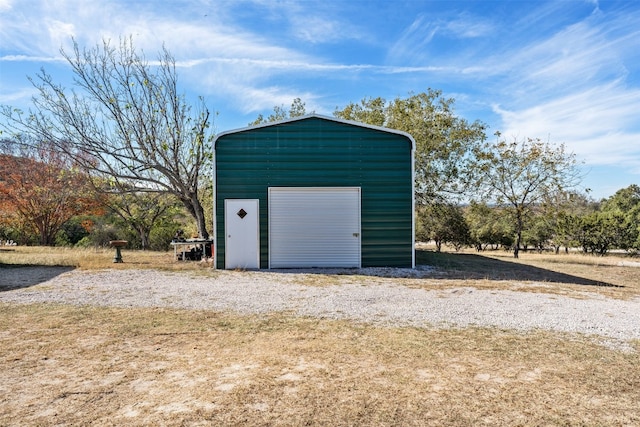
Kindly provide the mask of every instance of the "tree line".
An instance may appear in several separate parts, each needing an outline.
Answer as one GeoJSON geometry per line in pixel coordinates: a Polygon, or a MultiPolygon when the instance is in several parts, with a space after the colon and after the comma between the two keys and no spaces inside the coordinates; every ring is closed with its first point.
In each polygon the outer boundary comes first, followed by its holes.
{"type": "Polygon", "coordinates": [[[105,181],[98,187],[95,180],[90,180],[80,168],[76,167],[73,161],[46,143],[17,144],[10,140],[0,140],[0,241],[13,241],[21,245],[30,244],[65,246],[106,246],[110,240],[125,239],[131,242],[131,248],[166,250],[170,239],[178,228],[189,228],[188,216],[181,204],[172,196],[161,192],[152,193],[115,190],[109,181],[105,181]]]}
{"type": "MultiPolygon", "coordinates": [[[[142,248],[153,248],[151,235],[159,228],[191,227],[196,236],[207,239],[212,225],[210,217],[212,149],[212,115],[201,98],[192,106],[180,91],[174,57],[164,48],[153,65],[135,48],[131,38],[122,38],[117,46],[108,41],[84,50],[74,41],[72,52],[60,51],[74,74],[74,86],[67,90],[43,70],[30,79],[36,91],[31,110],[24,112],[5,105],[0,108],[4,166],[0,168],[0,233],[18,230],[26,236],[31,229],[40,244],[56,244],[68,221],[84,216],[86,236],[93,236],[97,217],[123,226],[142,248]],[[49,175],[19,180],[19,170],[27,174],[34,169],[48,170],[49,175]],[[47,194],[38,184],[53,190],[36,210],[33,201],[47,194]],[[52,166],[36,169],[31,161],[52,166]],[[192,218],[186,225],[184,216],[192,218]]],[[[575,156],[563,146],[535,138],[509,139],[496,132],[492,140],[487,139],[487,126],[479,121],[470,122],[455,113],[455,101],[436,89],[393,99],[368,98],[334,109],[334,117],[405,131],[415,138],[415,194],[419,237],[456,245],[471,245],[481,248],[499,243],[485,231],[502,229],[501,246],[511,248],[516,258],[521,248],[534,246],[532,234],[550,232],[539,224],[540,217],[557,228],[544,243],[556,245],[559,241],[587,247],[589,252],[604,253],[614,247],[633,250],[632,233],[621,229],[632,228],[622,207],[606,208],[615,202],[586,203],[585,216],[575,220],[576,209],[566,208],[568,200],[584,198],[574,191],[580,181],[575,156]],[[601,227],[618,227],[620,235],[605,244],[601,227]],[[557,231],[577,226],[580,221],[583,235],[557,231]],[[492,217],[492,224],[480,223],[492,217]]],[[[278,105],[266,119],[261,114],[252,125],[306,115],[305,102],[296,98],[289,109],[278,105]]]]}
{"type": "MultiPolygon", "coordinates": [[[[8,148],[25,147],[3,140],[3,152],[0,156],[0,240],[28,244],[87,247],[92,246],[106,246],[110,240],[129,239],[132,248],[166,250],[176,229],[185,229],[193,237],[197,234],[188,214],[175,198],[163,193],[155,193],[97,190],[85,176],[57,151],[43,145],[33,151],[21,149],[10,154],[8,148]]],[[[634,253],[640,250],[640,186],[632,185],[618,191],[611,197],[598,201],[576,192],[557,193],[531,206],[520,221],[515,216],[519,213],[513,206],[474,201],[467,204],[455,204],[444,200],[416,206],[416,237],[418,241],[433,241],[439,252],[445,244],[457,249],[472,247],[479,251],[500,249],[513,250],[517,243],[521,250],[567,252],[572,249],[578,249],[585,253],[603,255],[614,249],[621,249],[634,253]],[[516,225],[522,223],[519,240],[516,225]]],[[[202,204],[212,203],[211,197],[202,204]]]]}
{"type": "MultiPolygon", "coordinates": [[[[623,250],[634,254],[640,252],[640,187],[635,184],[618,191],[611,197],[598,201],[590,199],[587,195],[574,192],[560,193],[533,206],[524,218],[524,224],[519,243],[521,250],[565,252],[575,249],[585,253],[603,255],[614,249],[623,250]]],[[[417,240],[434,242],[438,251],[447,244],[458,250],[464,247],[473,247],[478,251],[493,249],[514,250],[517,240],[515,211],[504,206],[490,205],[483,202],[473,202],[467,205],[436,204],[420,207],[417,214],[417,240]]]]}

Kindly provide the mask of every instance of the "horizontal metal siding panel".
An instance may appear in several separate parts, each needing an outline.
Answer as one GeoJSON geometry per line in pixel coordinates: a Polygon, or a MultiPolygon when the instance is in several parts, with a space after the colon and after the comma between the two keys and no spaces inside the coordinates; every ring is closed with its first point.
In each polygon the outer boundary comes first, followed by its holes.
{"type": "Polygon", "coordinates": [[[360,191],[356,188],[269,188],[269,248],[271,268],[313,267],[359,267],[361,263],[360,256],[360,191]]]}
{"type": "MultiPolygon", "coordinates": [[[[412,249],[405,249],[413,243],[412,226],[412,191],[411,143],[405,136],[318,119],[309,119],[300,121],[224,135],[216,143],[216,163],[217,207],[224,198],[259,198],[261,207],[261,259],[266,260],[268,256],[267,232],[268,228],[266,207],[268,187],[304,187],[361,187],[362,219],[362,263],[368,265],[370,261],[381,265],[402,264],[410,267],[412,259],[412,249]],[[389,262],[380,259],[378,253],[380,247],[389,249],[389,262]],[[407,243],[400,249],[394,243],[399,240],[407,243]]],[[[218,235],[223,235],[222,215],[219,208],[217,214],[218,235]]],[[[218,251],[224,257],[224,250],[218,242],[218,251]]]]}

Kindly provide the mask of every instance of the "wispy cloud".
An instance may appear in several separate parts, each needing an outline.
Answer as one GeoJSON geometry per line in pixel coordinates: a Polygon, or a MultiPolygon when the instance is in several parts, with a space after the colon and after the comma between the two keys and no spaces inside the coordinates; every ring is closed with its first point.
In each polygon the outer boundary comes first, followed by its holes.
{"type": "Polygon", "coordinates": [[[251,87],[243,85],[241,86],[230,85],[226,88],[237,97],[235,101],[240,111],[245,114],[256,114],[262,111],[269,110],[276,106],[283,106],[287,107],[291,104],[292,100],[299,97],[304,100],[308,111],[313,111],[318,109],[318,105],[314,103],[317,95],[307,91],[301,92],[293,88],[289,88],[280,86],[260,87],[251,87]]]}
{"type": "Polygon", "coordinates": [[[29,99],[36,94],[36,89],[32,87],[26,87],[16,90],[13,88],[3,88],[0,92],[0,105],[11,105],[18,101],[25,99],[29,99]]]}
{"type": "Polygon", "coordinates": [[[35,62],[39,63],[56,62],[61,62],[65,59],[61,56],[53,56],[49,57],[39,56],[14,55],[13,55],[5,55],[0,57],[0,62],[35,62]]]}
{"type": "Polygon", "coordinates": [[[549,138],[551,142],[564,143],[572,151],[580,154],[581,158],[594,165],[609,165],[628,166],[640,172],[640,125],[637,120],[637,113],[640,109],[640,89],[630,90],[619,81],[586,90],[556,97],[551,101],[523,109],[505,110],[496,105],[495,110],[502,117],[505,137],[532,137],[549,138]]]}
{"type": "Polygon", "coordinates": [[[640,89],[635,82],[629,80],[629,72],[640,59],[636,41],[640,39],[640,13],[636,10],[605,13],[597,9],[582,19],[525,45],[520,49],[511,49],[489,58],[481,64],[487,85],[485,92],[491,91],[495,100],[494,111],[502,122],[497,126],[507,136],[550,138],[552,142],[563,143],[591,165],[614,165],[640,172],[640,126],[637,113],[640,109],[640,89]]]}
{"type": "MultiPolygon", "coordinates": [[[[258,18],[267,21],[280,30],[284,39],[291,39],[313,45],[343,43],[355,40],[369,39],[370,36],[363,26],[358,24],[345,9],[349,10],[349,3],[327,2],[319,2],[311,3],[294,0],[275,1],[253,0],[252,4],[260,6],[260,11],[264,14],[258,18]]],[[[242,25],[237,20],[234,25],[242,25]]]]}
{"type": "Polygon", "coordinates": [[[426,57],[425,52],[427,47],[437,33],[438,27],[429,21],[427,15],[420,15],[405,29],[389,50],[387,61],[390,63],[413,63],[420,62],[426,57]]]}
{"type": "Polygon", "coordinates": [[[405,28],[388,52],[388,63],[407,63],[417,64],[433,61],[433,52],[440,49],[441,43],[456,43],[468,39],[481,38],[491,34],[494,30],[494,24],[484,18],[465,12],[447,16],[434,16],[424,13],[417,16],[410,25],[405,28]]]}
{"type": "MultiPolygon", "coordinates": [[[[30,53],[37,57],[55,55],[61,47],[69,50],[72,36],[82,45],[91,46],[106,38],[117,41],[120,37],[132,35],[138,48],[154,55],[164,42],[179,59],[212,54],[223,57],[278,58],[301,58],[305,56],[290,49],[271,44],[259,35],[221,21],[213,14],[202,15],[195,19],[184,19],[174,14],[159,14],[145,2],[122,3],[118,1],[90,2],[79,0],[59,0],[53,5],[48,2],[39,3],[41,7],[35,7],[28,18],[24,16],[24,8],[0,17],[0,26],[2,33],[2,48],[7,51],[17,50],[30,53]]],[[[159,3],[159,10],[164,5],[159,3]]]]}
{"type": "Polygon", "coordinates": [[[298,39],[315,44],[318,43],[330,43],[341,42],[352,38],[351,34],[345,29],[353,25],[333,19],[328,19],[321,17],[315,16],[295,15],[290,21],[292,25],[291,32],[298,39]]]}
{"type": "Polygon", "coordinates": [[[626,73],[624,63],[630,59],[632,47],[640,37],[640,28],[635,27],[629,28],[625,23],[608,20],[602,23],[593,17],[577,23],[541,41],[529,44],[518,51],[512,51],[492,59],[493,66],[484,69],[494,69],[494,75],[504,74],[512,84],[530,91],[547,92],[560,90],[564,92],[572,88],[578,89],[591,86],[596,81],[619,79],[626,73]],[[618,25],[624,25],[628,30],[620,35],[615,33],[618,25]]]}
{"type": "Polygon", "coordinates": [[[468,13],[462,13],[450,20],[442,23],[439,26],[442,30],[443,35],[453,38],[464,39],[468,39],[484,37],[492,33],[495,29],[494,24],[481,17],[472,15],[468,13]]]}
{"type": "Polygon", "coordinates": [[[246,58],[238,58],[212,57],[210,58],[191,59],[177,62],[177,66],[183,68],[189,68],[208,65],[206,64],[225,64],[230,66],[247,67],[254,67],[263,70],[272,70],[284,73],[295,73],[303,71],[324,73],[347,72],[367,72],[375,74],[403,74],[420,73],[443,72],[460,72],[464,73],[465,70],[458,70],[448,67],[435,67],[427,66],[421,67],[376,65],[368,64],[341,64],[285,60],[258,59],[246,58]]]}

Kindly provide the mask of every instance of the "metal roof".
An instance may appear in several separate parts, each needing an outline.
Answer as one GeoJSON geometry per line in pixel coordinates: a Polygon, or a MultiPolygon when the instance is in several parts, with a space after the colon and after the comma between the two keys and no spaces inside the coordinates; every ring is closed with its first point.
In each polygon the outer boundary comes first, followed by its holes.
{"type": "Polygon", "coordinates": [[[271,122],[252,126],[224,131],[215,136],[213,145],[214,151],[218,139],[226,135],[244,132],[267,127],[280,125],[312,118],[317,118],[329,121],[376,130],[379,131],[401,135],[409,139],[412,145],[412,150],[416,150],[416,143],[413,137],[409,133],[402,131],[384,127],[377,126],[355,121],[346,120],[334,117],[312,113],[305,115],[287,119],[275,122],[271,122]]]}

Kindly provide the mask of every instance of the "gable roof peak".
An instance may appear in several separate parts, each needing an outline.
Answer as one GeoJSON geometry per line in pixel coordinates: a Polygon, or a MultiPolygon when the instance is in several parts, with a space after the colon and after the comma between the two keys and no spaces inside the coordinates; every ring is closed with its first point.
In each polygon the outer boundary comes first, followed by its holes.
{"type": "Polygon", "coordinates": [[[347,120],[331,116],[324,115],[313,112],[305,115],[285,119],[278,121],[271,122],[235,129],[224,131],[215,136],[214,141],[214,148],[215,146],[215,142],[221,137],[226,135],[248,131],[256,129],[269,127],[315,118],[323,120],[371,129],[389,133],[393,133],[407,137],[410,141],[413,149],[415,150],[416,144],[414,138],[409,133],[398,130],[355,121],[347,120]]]}

